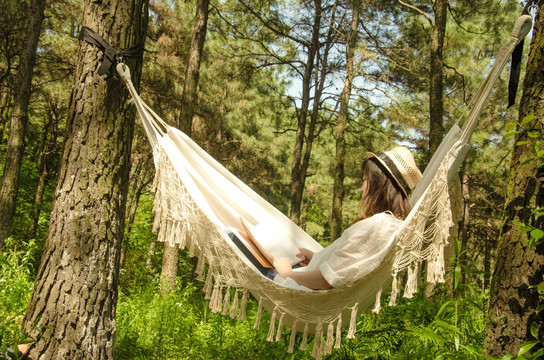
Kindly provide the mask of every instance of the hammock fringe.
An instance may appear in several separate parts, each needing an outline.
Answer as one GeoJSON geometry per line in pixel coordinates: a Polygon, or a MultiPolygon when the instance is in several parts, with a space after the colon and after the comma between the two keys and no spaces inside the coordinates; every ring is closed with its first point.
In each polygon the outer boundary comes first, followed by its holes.
{"type": "MultiPolygon", "coordinates": [[[[229,172],[184,134],[168,125],[141,100],[132,83],[127,65],[118,64],[117,69],[127,86],[152,146],[156,170],[153,186],[155,197],[153,208],[154,217],[152,227],[159,241],[188,250],[190,256],[199,257],[195,272],[200,280],[205,278],[203,290],[211,311],[242,320],[246,319],[248,297],[250,292],[259,303],[253,328],[259,330],[263,307],[271,314],[267,341],[280,341],[284,325],[291,327],[288,353],[293,351],[297,332],[303,327],[300,350],[306,349],[310,332],[314,334],[313,357],[319,359],[341,345],[342,329],[342,317],[349,318],[349,328],[345,337],[352,340],[355,336],[358,311],[369,309],[374,301],[374,312],[380,311],[382,292],[392,278],[389,306],[394,306],[402,286],[399,276],[404,272],[407,276],[403,296],[410,297],[417,291],[419,273],[423,262],[427,263],[426,281],[433,284],[444,282],[445,264],[445,251],[453,222],[448,184],[456,172],[468,150],[470,137],[486,99],[512,51],[531,29],[532,21],[531,16],[522,16],[517,21],[511,38],[500,50],[489,74],[476,93],[463,120],[462,128],[454,125],[427,166],[422,181],[412,193],[413,209],[391,244],[389,254],[384,261],[367,276],[345,287],[324,292],[314,292],[288,288],[271,281],[260,274],[229,241],[226,231],[242,214],[258,222],[268,216],[279,217],[290,226],[292,222],[229,172]],[[319,304],[318,308],[312,306],[312,300],[319,304]],[[377,297],[366,296],[375,292],[377,297]],[[279,316],[277,328],[275,322],[279,316]],[[325,335],[323,326],[327,326],[325,335]]],[[[318,250],[321,246],[302,232],[298,234],[318,250]]]]}

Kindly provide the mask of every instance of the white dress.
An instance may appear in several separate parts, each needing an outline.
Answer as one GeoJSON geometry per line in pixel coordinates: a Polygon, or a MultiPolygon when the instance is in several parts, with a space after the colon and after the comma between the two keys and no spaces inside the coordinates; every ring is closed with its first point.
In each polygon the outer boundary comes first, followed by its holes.
{"type": "MultiPolygon", "coordinates": [[[[327,282],[333,287],[339,287],[357,280],[371,272],[379,266],[387,254],[392,243],[390,240],[404,221],[395,218],[390,212],[383,212],[366,219],[357,222],[344,231],[341,237],[320,251],[314,254],[308,266],[299,268],[293,271],[307,271],[319,269],[327,282]]],[[[286,279],[276,276],[275,281],[290,287],[300,288],[290,277],[286,279]]]]}

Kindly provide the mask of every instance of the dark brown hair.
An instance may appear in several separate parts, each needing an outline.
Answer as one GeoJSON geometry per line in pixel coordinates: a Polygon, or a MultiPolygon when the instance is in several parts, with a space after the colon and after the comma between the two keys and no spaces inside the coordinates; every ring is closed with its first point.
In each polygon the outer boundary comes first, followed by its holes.
{"type": "Polygon", "coordinates": [[[359,205],[360,217],[357,221],[370,217],[378,213],[388,211],[392,212],[395,217],[404,220],[412,208],[407,198],[397,184],[391,178],[387,169],[373,158],[369,158],[362,164],[362,179],[367,181],[366,190],[362,195],[359,205]]]}

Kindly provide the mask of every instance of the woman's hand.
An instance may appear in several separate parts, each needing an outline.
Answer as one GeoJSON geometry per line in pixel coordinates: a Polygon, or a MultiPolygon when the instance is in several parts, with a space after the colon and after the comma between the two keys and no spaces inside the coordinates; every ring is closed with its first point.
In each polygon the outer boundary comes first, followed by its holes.
{"type": "Polygon", "coordinates": [[[283,278],[290,278],[300,285],[302,285],[315,290],[330,289],[331,285],[326,281],[322,275],[320,270],[318,269],[303,272],[299,271],[294,271],[291,266],[289,259],[285,258],[275,258],[273,264],[279,276],[283,278]]]}
{"type": "Polygon", "coordinates": [[[304,248],[299,248],[299,253],[296,254],[297,257],[301,258],[301,260],[299,264],[302,266],[307,266],[313,257],[314,253],[314,252],[308,249],[304,248]]]}
{"type": "Polygon", "coordinates": [[[288,258],[275,258],[273,264],[273,265],[277,272],[281,277],[286,278],[292,273],[292,267],[288,258]]]}

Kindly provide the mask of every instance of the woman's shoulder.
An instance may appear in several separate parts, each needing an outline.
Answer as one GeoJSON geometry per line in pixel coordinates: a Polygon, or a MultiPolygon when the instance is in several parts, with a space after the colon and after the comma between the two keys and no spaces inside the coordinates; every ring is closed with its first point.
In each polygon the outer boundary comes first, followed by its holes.
{"type": "Polygon", "coordinates": [[[374,226],[383,227],[388,227],[390,226],[395,228],[399,227],[403,222],[403,220],[396,218],[391,212],[387,211],[385,212],[377,213],[370,217],[361,220],[350,226],[356,228],[361,228],[374,226]]]}

